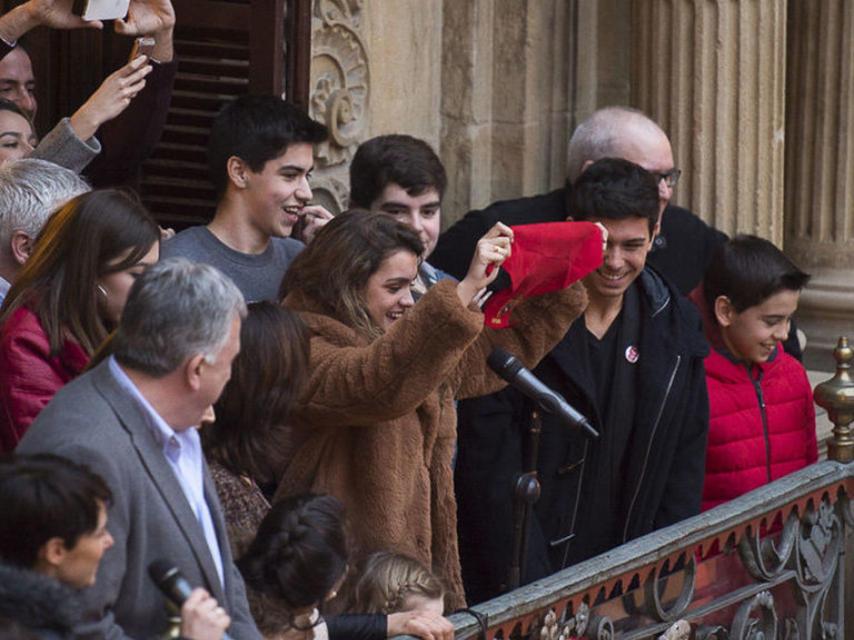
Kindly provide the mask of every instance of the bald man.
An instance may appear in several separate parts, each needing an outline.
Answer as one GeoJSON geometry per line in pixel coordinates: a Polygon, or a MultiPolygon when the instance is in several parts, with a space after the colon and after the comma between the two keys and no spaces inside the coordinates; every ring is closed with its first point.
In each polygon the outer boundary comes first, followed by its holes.
{"type": "Polygon", "coordinates": [[[497,220],[509,225],[561,221],[570,215],[567,205],[571,185],[589,165],[600,159],[611,157],[626,159],[653,173],[658,180],[660,208],[663,216],[660,222],[661,228],[647,262],[673,283],[684,296],[700,282],[714,249],[727,239],[724,234],[710,227],[698,217],[686,209],[669,204],[681,172],[675,167],[670,141],[662,129],[642,112],[624,107],[611,106],[598,110],[576,128],[569,145],[567,185],[548,194],[494,203],[483,209],[470,212],[442,235],[431,258],[431,264],[457,277],[464,275],[477,241],[497,220]]]}

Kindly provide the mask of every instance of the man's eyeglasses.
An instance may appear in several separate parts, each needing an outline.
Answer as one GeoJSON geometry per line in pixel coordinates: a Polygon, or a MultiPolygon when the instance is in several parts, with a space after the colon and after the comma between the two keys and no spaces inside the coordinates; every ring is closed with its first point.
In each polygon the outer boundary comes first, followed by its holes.
{"type": "Polygon", "coordinates": [[[651,172],[656,179],[657,183],[664,180],[666,185],[670,188],[675,187],[678,182],[682,172],[680,169],[675,168],[671,170],[663,173],[655,172],[651,172]]]}

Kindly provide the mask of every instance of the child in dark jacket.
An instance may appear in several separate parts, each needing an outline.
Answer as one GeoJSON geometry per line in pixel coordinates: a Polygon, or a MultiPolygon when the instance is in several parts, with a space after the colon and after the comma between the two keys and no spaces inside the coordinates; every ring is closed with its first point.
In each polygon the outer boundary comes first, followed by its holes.
{"type": "Polygon", "coordinates": [[[817,461],[816,427],[812,392],[803,365],[783,351],[781,343],[788,335],[790,319],[797,307],[800,292],[810,276],[801,271],[773,244],[755,236],[739,235],[719,247],[706,274],[702,288],[695,291],[691,297],[703,311],[706,333],[712,348],[705,360],[706,376],[710,407],[710,421],[702,502],[704,511],[817,461]]]}

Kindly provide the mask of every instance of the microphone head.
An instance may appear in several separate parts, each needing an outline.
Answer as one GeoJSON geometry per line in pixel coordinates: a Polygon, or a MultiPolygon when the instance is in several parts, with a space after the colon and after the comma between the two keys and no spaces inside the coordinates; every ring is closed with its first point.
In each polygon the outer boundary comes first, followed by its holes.
{"type": "Polygon", "coordinates": [[[178,569],[169,561],[161,558],[153,561],[149,564],[148,569],[149,575],[154,582],[158,584],[161,584],[171,579],[178,573],[178,569]]]}
{"type": "Polygon", "coordinates": [[[148,571],[151,578],[159,589],[173,602],[180,607],[190,595],[192,588],[175,564],[165,559],[156,559],[149,564],[148,571]]]}
{"type": "Polygon", "coordinates": [[[495,347],[487,358],[487,364],[492,370],[504,380],[511,381],[522,367],[522,365],[517,358],[505,350],[499,347],[495,347]]]}

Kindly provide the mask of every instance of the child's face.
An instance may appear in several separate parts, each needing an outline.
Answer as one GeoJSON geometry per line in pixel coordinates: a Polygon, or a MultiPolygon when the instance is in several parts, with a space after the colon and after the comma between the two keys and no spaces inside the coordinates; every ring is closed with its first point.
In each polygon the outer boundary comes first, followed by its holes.
{"type": "Polygon", "coordinates": [[[725,297],[721,296],[716,302],[715,311],[725,345],[736,358],[752,363],[759,363],[767,361],[778,342],[785,341],[788,335],[790,318],[797,308],[799,291],[783,290],[772,295],[760,304],[737,313],[725,297]]]}

